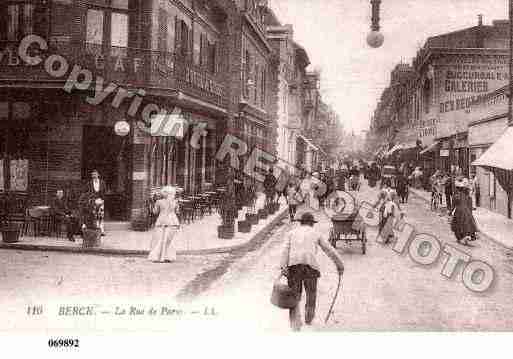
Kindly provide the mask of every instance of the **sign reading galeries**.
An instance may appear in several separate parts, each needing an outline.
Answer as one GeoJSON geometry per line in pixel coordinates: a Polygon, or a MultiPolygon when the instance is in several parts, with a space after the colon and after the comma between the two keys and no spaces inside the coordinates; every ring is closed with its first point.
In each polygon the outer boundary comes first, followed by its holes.
{"type": "Polygon", "coordinates": [[[508,55],[479,50],[479,53],[456,54],[444,54],[436,61],[439,108],[440,125],[436,136],[441,137],[465,130],[467,125],[467,114],[465,110],[483,99],[491,92],[506,85],[508,81],[508,55]]]}

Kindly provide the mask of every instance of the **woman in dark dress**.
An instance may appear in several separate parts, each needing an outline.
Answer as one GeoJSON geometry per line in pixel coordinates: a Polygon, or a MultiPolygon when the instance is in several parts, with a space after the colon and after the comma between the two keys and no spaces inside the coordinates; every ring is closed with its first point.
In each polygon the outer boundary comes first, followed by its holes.
{"type": "Polygon", "coordinates": [[[476,240],[476,234],[478,230],[476,224],[475,220],[472,214],[471,208],[469,205],[468,200],[462,191],[455,196],[453,201],[454,209],[452,217],[451,225],[451,229],[454,233],[458,243],[468,244],[468,242],[476,240]]]}
{"type": "Polygon", "coordinates": [[[401,203],[407,203],[409,189],[408,188],[408,180],[406,176],[401,172],[400,171],[397,177],[397,188],[396,188],[398,196],[400,197],[401,203]]]}

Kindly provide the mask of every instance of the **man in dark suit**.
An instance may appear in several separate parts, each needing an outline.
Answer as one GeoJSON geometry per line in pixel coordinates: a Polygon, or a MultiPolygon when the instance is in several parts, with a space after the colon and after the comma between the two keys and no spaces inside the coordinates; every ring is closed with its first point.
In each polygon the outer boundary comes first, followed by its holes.
{"type": "MultiPolygon", "coordinates": [[[[100,177],[99,173],[96,169],[91,172],[91,179],[86,184],[84,192],[89,193],[93,195],[95,199],[101,199],[103,202],[105,199],[106,189],[106,185],[104,181],[100,177]]],[[[102,236],[105,236],[103,217],[100,220],[100,227],[102,236]]]]}
{"type": "Polygon", "coordinates": [[[77,219],[73,216],[67,200],[64,196],[64,191],[60,189],[56,191],[56,195],[53,199],[51,205],[51,211],[55,221],[57,225],[64,224],[66,228],[67,237],[70,241],[74,242],[73,236],[76,231],[77,223],[77,219]]]}

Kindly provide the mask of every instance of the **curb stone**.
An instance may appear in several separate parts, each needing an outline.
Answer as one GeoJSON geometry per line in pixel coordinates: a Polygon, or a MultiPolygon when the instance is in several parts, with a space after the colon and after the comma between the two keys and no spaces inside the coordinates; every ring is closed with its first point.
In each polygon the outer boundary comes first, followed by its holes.
{"type": "MultiPolygon", "coordinates": [[[[496,239],[488,234],[484,232],[480,231],[479,233],[479,237],[482,238],[486,239],[508,250],[513,250],[513,247],[507,245],[496,239]]],[[[417,197],[429,204],[431,200],[429,200],[420,194],[415,191],[411,189],[409,190],[411,195],[412,194],[416,197],[417,197]]]]}
{"type": "MultiPolygon", "coordinates": [[[[23,250],[31,251],[56,252],[64,252],[80,254],[93,254],[98,255],[133,256],[144,257],[149,254],[149,250],[133,250],[127,249],[101,248],[90,248],[59,246],[29,244],[9,243],[0,242],[0,249],[23,250]]],[[[284,208],[275,218],[252,236],[246,242],[230,246],[226,246],[202,249],[186,250],[178,250],[176,255],[199,255],[220,254],[242,249],[265,236],[275,227],[281,222],[288,212],[288,208],[284,208]]]]}

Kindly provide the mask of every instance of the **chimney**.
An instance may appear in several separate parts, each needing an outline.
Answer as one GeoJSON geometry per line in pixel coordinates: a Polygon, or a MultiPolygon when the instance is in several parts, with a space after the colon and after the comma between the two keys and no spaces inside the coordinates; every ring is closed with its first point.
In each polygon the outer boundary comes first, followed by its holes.
{"type": "Polygon", "coordinates": [[[478,26],[482,26],[483,24],[483,16],[484,15],[480,14],[478,16],[478,26]]]}

